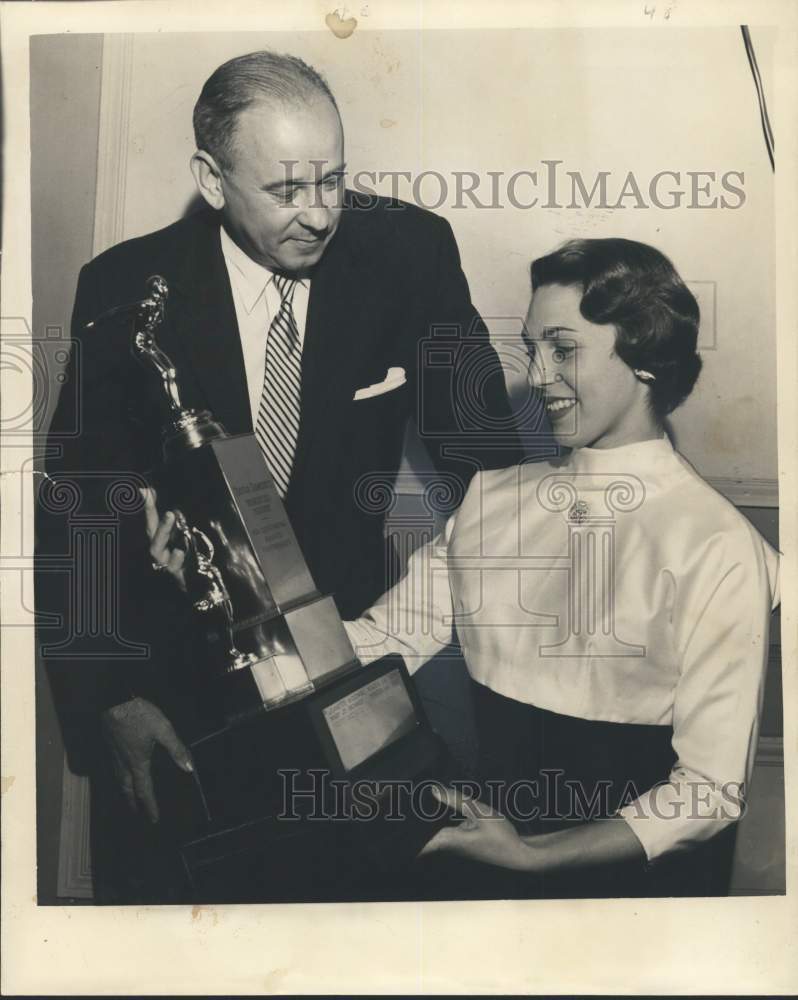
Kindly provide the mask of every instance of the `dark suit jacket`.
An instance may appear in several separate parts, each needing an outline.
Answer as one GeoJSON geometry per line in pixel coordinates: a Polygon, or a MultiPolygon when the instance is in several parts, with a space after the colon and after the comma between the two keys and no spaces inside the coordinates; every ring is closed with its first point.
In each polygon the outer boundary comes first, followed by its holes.
{"type": "MultiPolygon", "coordinates": [[[[457,475],[464,488],[477,466],[509,465],[519,457],[501,373],[485,329],[472,304],[450,225],[440,217],[406,204],[348,195],[338,231],[313,274],[304,342],[301,427],[286,506],[319,591],[334,594],[343,618],[355,617],[392,582],[383,535],[383,511],[357,501],[354,488],[364,475],[382,473],[391,484],[399,467],[406,422],[415,417],[437,469],[457,475]],[[357,389],[383,380],[389,367],[404,367],[408,381],[402,388],[365,400],[352,400],[357,389]]],[[[218,216],[203,210],[162,230],[112,247],[84,267],[79,277],[71,335],[79,344],[69,377],[80,380],[80,436],[59,440],[60,430],[75,425],[71,393],[63,393],[51,428],[52,442],[62,444],[62,455],[47,468],[52,476],[102,472],[81,484],[85,510],[101,515],[108,496],[106,480],[129,474],[134,479],[159,464],[160,430],[165,414],[159,380],[131,355],[129,322],[108,322],[87,333],[84,324],[115,305],[142,299],[147,276],[162,274],[170,289],[166,321],[156,338],[179,372],[184,405],[209,409],[231,435],[253,430],[232,294],[220,244],[218,216]]],[[[112,657],[58,665],[62,697],[74,708],[95,710],[138,694],[159,700],[166,660],[178,658],[179,633],[192,629],[175,602],[175,592],[151,570],[141,512],[115,512],[121,522],[119,560],[119,630],[125,640],[149,643],[152,653],[143,661],[112,657]]]]}

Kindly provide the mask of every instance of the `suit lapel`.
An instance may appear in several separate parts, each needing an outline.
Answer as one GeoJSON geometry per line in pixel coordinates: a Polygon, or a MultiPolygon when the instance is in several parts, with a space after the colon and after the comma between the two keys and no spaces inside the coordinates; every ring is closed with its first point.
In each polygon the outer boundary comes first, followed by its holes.
{"type": "Polygon", "coordinates": [[[231,287],[221,248],[218,219],[201,212],[182,260],[178,262],[170,312],[178,340],[192,367],[195,377],[213,415],[232,434],[252,431],[251,416],[243,356],[231,287]]]}
{"type": "Polygon", "coordinates": [[[340,417],[351,400],[368,333],[367,324],[369,315],[372,323],[378,313],[367,304],[369,287],[361,252],[352,232],[352,212],[344,210],[338,232],[312,275],[303,349],[302,372],[302,416],[292,475],[292,485],[302,478],[312,443],[322,431],[328,440],[334,438],[340,426],[340,417]]]}

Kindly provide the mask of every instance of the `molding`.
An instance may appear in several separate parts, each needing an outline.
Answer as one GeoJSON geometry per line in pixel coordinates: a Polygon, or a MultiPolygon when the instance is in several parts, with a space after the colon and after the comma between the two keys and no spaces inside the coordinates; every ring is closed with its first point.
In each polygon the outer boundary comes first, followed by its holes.
{"type": "Polygon", "coordinates": [[[59,844],[57,894],[58,898],[93,899],[94,893],[90,849],[90,795],[89,778],[71,773],[65,756],[62,779],[62,811],[59,844]]]}
{"type": "Polygon", "coordinates": [[[778,480],[749,478],[745,479],[737,479],[725,477],[706,477],[707,482],[736,506],[743,507],[762,507],[775,508],[779,507],[778,480]]]}
{"type": "Polygon", "coordinates": [[[105,34],[103,41],[103,53],[101,82],[93,252],[94,256],[124,239],[124,222],[130,110],[133,68],[134,34],[105,34]]]}

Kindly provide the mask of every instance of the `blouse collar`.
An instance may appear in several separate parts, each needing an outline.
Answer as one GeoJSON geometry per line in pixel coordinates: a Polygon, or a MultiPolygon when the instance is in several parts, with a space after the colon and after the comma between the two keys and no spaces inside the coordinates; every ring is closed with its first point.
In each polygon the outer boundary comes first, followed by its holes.
{"type": "Polygon", "coordinates": [[[567,461],[569,466],[576,472],[583,473],[626,472],[640,476],[673,470],[676,458],[674,449],[667,435],[663,434],[661,438],[648,440],[612,448],[597,448],[585,447],[573,450],[567,461]]]}

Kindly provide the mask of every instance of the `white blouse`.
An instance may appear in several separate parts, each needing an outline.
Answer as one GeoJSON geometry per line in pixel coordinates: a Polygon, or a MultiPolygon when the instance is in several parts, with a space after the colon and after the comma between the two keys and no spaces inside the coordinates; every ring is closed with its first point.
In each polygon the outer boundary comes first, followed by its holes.
{"type": "Polygon", "coordinates": [[[750,777],[755,752],[768,649],[769,615],[777,599],[778,555],[735,507],[713,490],[663,438],[613,449],[579,449],[566,459],[532,463],[476,475],[462,504],[441,535],[412,555],[404,578],[357,621],[345,624],[358,657],[366,663],[388,653],[401,653],[412,673],[448,644],[456,630],[471,677],[501,695],[557,713],[587,719],[672,726],[676,762],[667,783],[654,787],[620,810],[650,858],[714,835],[742,814],[741,788],[750,777]]]}

